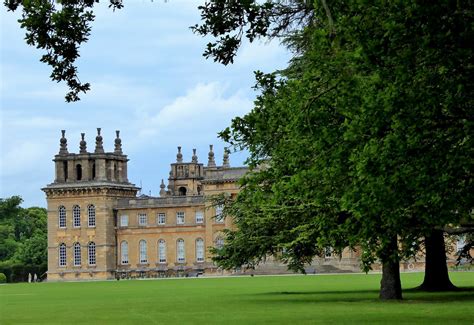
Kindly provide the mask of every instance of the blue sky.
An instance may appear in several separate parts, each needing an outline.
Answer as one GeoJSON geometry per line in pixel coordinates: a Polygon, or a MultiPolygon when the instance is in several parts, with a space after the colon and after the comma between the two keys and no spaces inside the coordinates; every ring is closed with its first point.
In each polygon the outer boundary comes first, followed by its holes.
{"type": "MultiPolygon", "coordinates": [[[[197,7],[202,1],[172,0],[168,1],[125,1],[125,9],[113,12],[103,2],[94,10],[96,17],[89,41],[81,49],[81,57],[78,63],[81,81],[90,82],[93,88],[76,103],[65,103],[66,87],[49,80],[50,68],[39,61],[41,52],[25,44],[23,32],[16,21],[20,16],[1,9],[0,112],[0,198],[18,194],[24,198],[24,206],[46,206],[45,196],[40,188],[54,180],[53,156],[59,151],[60,130],[65,128],[69,152],[79,152],[80,132],[85,132],[89,150],[93,151],[97,126],[101,126],[105,149],[112,152],[115,130],[120,130],[124,153],[129,156],[129,180],[138,185],[142,184],[142,193],[158,195],[160,182],[168,176],[169,164],[175,160],[177,146],[183,146],[184,160],[191,161],[192,148],[197,148],[199,161],[207,163],[208,144],[214,144],[217,162],[221,163],[224,143],[217,138],[217,132],[227,127],[234,116],[242,115],[251,110],[256,93],[251,88],[254,84],[253,70],[268,72],[285,67],[289,57],[288,52],[276,42],[259,42],[243,45],[233,66],[223,66],[203,57],[202,53],[208,40],[193,34],[188,27],[201,21],[197,7]]],[[[241,165],[245,159],[245,153],[232,153],[231,165],[241,165]]]]}

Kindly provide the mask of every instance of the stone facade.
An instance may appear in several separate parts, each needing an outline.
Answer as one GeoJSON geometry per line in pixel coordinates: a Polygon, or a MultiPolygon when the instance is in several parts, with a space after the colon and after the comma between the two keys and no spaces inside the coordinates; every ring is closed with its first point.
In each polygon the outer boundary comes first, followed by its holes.
{"type": "Polygon", "coordinates": [[[48,281],[99,279],[110,279],[118,277],[153,276],[163,276],[196,273],[216,273],[216,268],[211,261],[208,247],[222,243],[222,230],[231,226],[229,219],[223,220],[215,217],[220,213],[206,200],[207,196],[223,193],[234,196],[239,191],[237,180],[248,171],[246,167],[230,167],[229,154],[225,149],[222,167],[216,164],[211,144],[207,164],[199,163],[194,149],[191,162],[184,162],[180,146],[175,162],[171,166],[167,189],[163,181],[160,187],[160,198],[137,194],[140,189],[128,181],[127,170],[128,157],[122,153],[121,139],[117,130],[114,152],[104,152],[102,137],[98,128],[94,151],[88,152],[85,135],[81,134],[80,149],[78,154],[68,152],[65,131],[62,131],[59,153],[54,157],[55,169],[55,181],[42,189],[47,195],[48,223],[48,281]]]}
{"type": "MultiPolygon", "coordinates": [[[[156,277],[207,274],[225,274],[212,263],[209,247],[221,245],[223,241],[222,230],[232,227],[230,219],[219,220],[219,207],[212,207],[206,198],[221,193],[232,196],[239,192],[237,181],[249,170],[244,167],[230,167],[229,154],[225,149],[222,166],[217,166],[211,144],[207,164],[199,163],[195,148],[191,162],[184,162],[180,146],[175,161],[171,165],[167,189],[162,179],[159,198],[138,194],[140,189],[128,181],[127,170],[128,157],[123,154],[119,131],[116,131],[114,152],[104,152],[101,133],[98,128],[94,151],[89,153],[82,133],[79,154],[69,153],[64,130],[60,142],[60,151],[54,158],[55,166],[55,181],[42,189],[47,195],[48,223],[48,281],[107,279],[137,277],[156,277]]],[[[329,250],[324,257],[316,257],[306,270],[309,273],[348,272],[360,271],[359,252],[346,249],[341,256],[334,256],[329,250]]],[[[255,274],[289,273],[285,265],[271,258],[251,272],[255,274]]],[[[422,256],[417,260],[401,263],[400,269],[409,271],[424,268],[424,260],[422,256]]],[[[245,269],[234,273],[245,274],[245,269]]],[[[375,264],[374,269],[378,269],[379,265],[375,264]]]]}

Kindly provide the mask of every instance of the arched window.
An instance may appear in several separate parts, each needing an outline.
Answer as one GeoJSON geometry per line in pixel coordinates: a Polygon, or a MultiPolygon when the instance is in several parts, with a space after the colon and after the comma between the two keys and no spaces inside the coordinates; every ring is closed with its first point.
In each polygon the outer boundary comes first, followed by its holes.
{"type": "Polygon", "coordinates": [[[88,245],[88,264],[91,265],[96,265],[96,246],[94,242],[90,242],[88,245]]]}
{"type": "Polygon", "coordinates": [[[217,205],[215,209],[216,213],[216,217],[215,218],[216,222],[221,223],[225,222],[224,221],[223,210],[223,206],[221,205],[217,205]]]}
{"type": "Polygon", "coordinates": [[[58,224],[59,228],[66,228],[66,208],[63,206],[59,206],[58,211],[58,224]]]}
{"type": "Polygon", "coordinates": [[[185,262],[185,249],[184,240],[182,239],[178,239],[177,242],[177,262],[181,263],[185,262]]]}
{"type": "Polygon", "coordinates": [[[187,191],[185,187],[181,187],[177,190],[179,191],[179,195],[182,196],[186,196],[186,193],[187,191]]]}
{"type": "Polygon", "coordinates": [[[204,240],[200,238],[199,237],[196,241],[196,261],[199,262],[204,262],[204,240]]]}
{"type": "Polygon", "coordinates": [[[128,242],[126,241],[122,241],[121,244],[121,264],[125,264],[125,265],[129,263],[128,246],[128,242]]]}
{"type": "Polygon", "coordinates": [[[63,243],[62,242],[59,246],[58,258],[59,262],[59,266],[61,267],[65,267],[66,265],[67,258],[66,253],[66,245],[63,243]]]}
{"type": "Polygon", "coordinates": [[[79,206],[77,205],[76,204],[73,208],[73,226],[76,227],[80,227],[81,225],[81,211],[79,206]]]}
{"type": "Polygon", "coordinates": [[[78,181],[82,179],[82,168],[81,164],[77,164],[76,167],[76,178],[78,181]]]}
{"type": "Polygon", "coordinates": [[[148,262],[147,255],[147,244],[145,240],[140,240],[139,245],[139,263],[143,264],[148,262]]]}
{"type": "Polygon", "coordinates": [[[160,239],[158,243],[158,259],[159,263],[166,263],[166,244],[165,240],[161,239],[160,239]]]}
{"type": "Polygon", "coordinates": [[[224,244],[224,239],[220,237],[217,237],[215,242],[217,250],[218,249],[219,249],[223,248],[224,244]]]}
{"type": "Polygon", "coordinates": [[[74,250],[74,266],[80,266],[81,264],[81,247],[80,243],[76,242],[73,246],[74,250]]]}
{"type": "Polygon", "coordinates": [[[95,227],[96,225],[96,213],[95,206],[93,205],[89,205],[88,208],[88,227],[95,227]]]}

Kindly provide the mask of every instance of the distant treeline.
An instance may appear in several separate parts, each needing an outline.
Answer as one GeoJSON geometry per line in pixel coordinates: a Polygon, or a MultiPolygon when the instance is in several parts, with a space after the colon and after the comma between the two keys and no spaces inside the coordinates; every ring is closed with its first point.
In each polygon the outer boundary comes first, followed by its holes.
{"type": "Polygon", "coordinates": [[[37,273],[38,279],[44,279],[47,268],[47,214],[46,209],[37,207],[23,208],[19,206],[22,202],[22,198],[18,196],[13,196],[9,198],[0,198],[0,272],[5,274],[8,282],[16,282],[27,281],[29,272],[32,276],[37,273]]]}

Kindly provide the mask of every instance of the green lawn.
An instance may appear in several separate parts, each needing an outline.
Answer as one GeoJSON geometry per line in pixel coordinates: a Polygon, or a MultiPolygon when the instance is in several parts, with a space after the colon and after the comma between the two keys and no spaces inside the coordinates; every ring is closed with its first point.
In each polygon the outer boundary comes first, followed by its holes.
{"type": "Polygon", "coordinates": [[[474,324],[474,272],[451,273],[451,280],[458,286],[467,289],[459,292],[441,293],[423,293],[409,289],[421,284],[423,273],[402,274],[405,301],[399,302],[379,302],[378,297],[380,274],[350,275],[282,276],[218,278],[142,280],[73,283],[14,284],[0,286],[0,324],[28,323],[33,324],[64,324],[68,323],[99,324],[126,323],[132,324],[235,323],[275,323],[296,325],[303,323],[371,323],[384,324],[388,323],[405,324],[419,323],[442,324],[474,324]]]}

